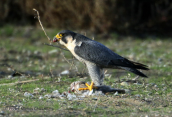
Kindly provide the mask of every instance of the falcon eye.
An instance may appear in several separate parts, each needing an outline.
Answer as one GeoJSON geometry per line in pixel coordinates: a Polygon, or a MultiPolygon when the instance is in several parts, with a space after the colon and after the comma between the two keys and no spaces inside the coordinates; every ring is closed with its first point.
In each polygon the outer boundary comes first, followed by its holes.
{"type": "Polygon", "coordinates": [[[62,33],[58,35],[61,37],[63,37],[65,35],[62,33]]]}

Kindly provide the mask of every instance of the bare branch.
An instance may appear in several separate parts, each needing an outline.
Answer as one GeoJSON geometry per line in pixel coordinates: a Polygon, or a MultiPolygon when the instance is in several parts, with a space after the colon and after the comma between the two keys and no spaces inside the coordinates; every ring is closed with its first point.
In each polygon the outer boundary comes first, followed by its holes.
{"type": "Polygon", "coordinates": [[[0,84],[0,86],[1,86],[10,85],[8,86],[14,85],[26,83],[37,81],[40,79],[35,79],[33,80],[22,81],[18,81],[13,83],[8,83],[0,84]]]}
{"type": "MultiPolygon", "coordinates": [[[[43,45],[46,45],[59,48],[63,50],[70,51],[59,46],[56,46],[51,44],[52,42],[52,40],[50,39],[45,31],[43,26],[40,20],[39,12],[35,9],[33,7],[33,10],[37,12],[38,20],[42,29],[44,32],[50,43],[50,44],[43,43],[45,44],[43,45]]],[[[72,66],[71,67],[74,66],[76,69],[78,71],[76,66],[74,65],[73,60],[71,64],[69,61],[69,60],[66,59],[64,55],[64,52],[62,55],[65,61],[67,61],[67,63],[68,63],[72,66]]],[[[85,34],[86,36],[86,33],[85,34]]],[[[70,69],[71,69],[72,68],[70,68],[70,69]]]]}
{"type": "Polygon", "coordinates": [[[50,44],[43,43],[45,44],[43,45],[46,45],[60,48],[61,49],[68,51],[67,49],[62,48],[58,46],[53,45],[51,44],[52,42],[50,38],[48,36],[46,32],[47,31],[45,31],[40,19],[39,13],[34,7],[33,10],[37,12],[38,20],[42,29],[44,32],[44,33],[48,39],[50,43],[50,44]]]}
{"type": "Polygon", "coordinates": [[[52,46],[53,47],[57,47],[63,50],[69,51],[69,50],[62,48],[62,47],[49,44],[44,43],[44,45],[52,46]]]}
{"type": "Polygon", "coordinates": [[[39,12],[34,8],[32,9],[37,12],[38,18],[38,20],[42,29],[47,37],[51,45],[52,42],[51,39],[50,39],[45,31],[43,26],[40,20],[39,12]]]}

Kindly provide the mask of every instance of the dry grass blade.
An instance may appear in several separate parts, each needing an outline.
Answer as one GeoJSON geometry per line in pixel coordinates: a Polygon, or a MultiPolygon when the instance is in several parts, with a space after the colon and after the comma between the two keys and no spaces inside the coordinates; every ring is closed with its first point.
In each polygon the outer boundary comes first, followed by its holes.
{"type": "Polygon", "coordinates": [[[28,83],[38,81],[40,79],[36,79],[32,80],[22,81],[13,82],[15,83],[10,83],[0,84],[0,86],[9,85],[9,86],[14,85],[25,83],[28,83]]]}

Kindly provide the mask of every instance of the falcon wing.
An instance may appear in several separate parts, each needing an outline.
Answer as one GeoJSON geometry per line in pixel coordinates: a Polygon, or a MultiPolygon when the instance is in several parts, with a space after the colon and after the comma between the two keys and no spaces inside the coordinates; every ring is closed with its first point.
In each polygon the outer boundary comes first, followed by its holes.
{"type": "Polygon", "coordinates": [[[148,70],[147,66],[146,66],[142,64],[130,61],[126,59],[115,53],[108,48],[102,44],[93,40],[86,40],[88,41],[83,41],[81,45],[80,46],[76,46],[74,50],[77,55],[82,58],[88,61],[92,62],[101,67],[107,68],[120,67],[126,67],[139,69],[143,69],[148,70]]]}

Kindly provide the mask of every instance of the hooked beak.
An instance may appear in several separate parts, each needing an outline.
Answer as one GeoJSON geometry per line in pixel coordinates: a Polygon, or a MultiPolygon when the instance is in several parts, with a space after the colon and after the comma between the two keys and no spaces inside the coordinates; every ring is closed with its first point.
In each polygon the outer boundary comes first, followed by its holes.
{"type": "Polygon", "coordinates": [[[57,42],[61,40],[61,36],[60,38],[59,34],[58,34],[54,37],[53,42],[57,42]]]}

